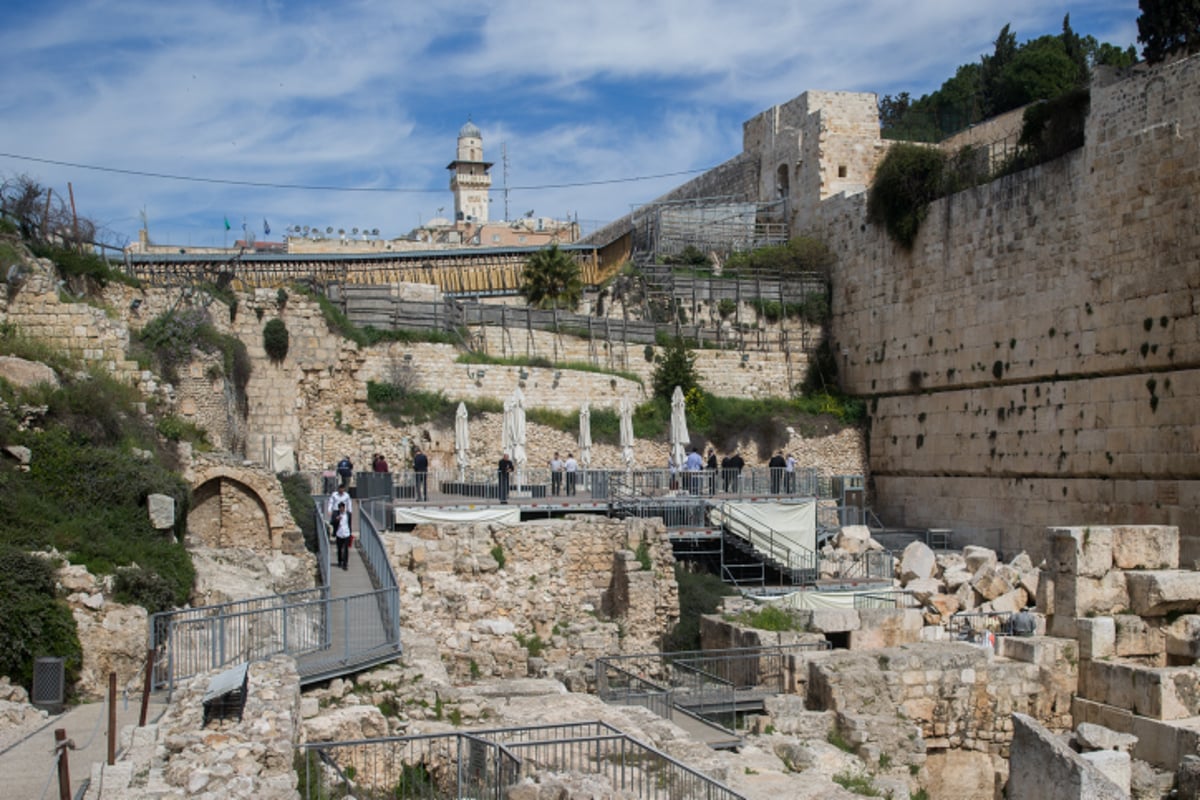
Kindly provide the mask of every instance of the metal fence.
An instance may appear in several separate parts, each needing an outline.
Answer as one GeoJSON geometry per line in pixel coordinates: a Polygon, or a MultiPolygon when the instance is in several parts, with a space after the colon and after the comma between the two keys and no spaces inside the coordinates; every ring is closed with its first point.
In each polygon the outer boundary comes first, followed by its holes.
{"type": "Polygon", "coordinates": [[[601,721],[584,722],[340,742],[301,744],[302,762],[298,770],[300,798],[312,800],[351,796],[363,800],[419,800],[449,798],[502,800],[517,782],[546,773],[583,775],[605,779],[612,793],[664,800],[745,800],[742,795],[665,754],[601,721]]]}
{"type": "MultiPolygon", "coordinates": [[[[150,646],[155,658],[152,677],[155,687],[173,691],[175,682],[231,664],[266,659],[281,653],[296,656],[302,682],[310,682],[396,657],[401,651],[399,624],[399,589],[376,524],[370,513],[360,514],[358,545],[376,590],[342,597],[332,597],[329,584],[309,589],[209,606],[158,613],[150,619],[150,646]]],[[[330,577],[328,533],[323,514],[323,498],[314,500],[318,540],[318,560],[324,581],[330,577]]]]}
{"type": "Polygon", "coordinates": [[[854,609],[898,609],[919,608],[923,607],[911,591],[901,590],[884,590],[875,592],[855,594],[854,599],[854,609]]]}
{"type": "Polygon", "coordinates": [[[593,665],[598,696],[607,702],[620,705],[641,705],[670,720],[675,710],[683,710],[720,727],[722,720],[736,726],[738,712],[760,708],[763,697],[791,692],[799,682],[795,670],[806,668],[796,660],[803,653],[830,649],[828,641],[798,644],[700,651],[622,655],[597,658],[593,665]]]}

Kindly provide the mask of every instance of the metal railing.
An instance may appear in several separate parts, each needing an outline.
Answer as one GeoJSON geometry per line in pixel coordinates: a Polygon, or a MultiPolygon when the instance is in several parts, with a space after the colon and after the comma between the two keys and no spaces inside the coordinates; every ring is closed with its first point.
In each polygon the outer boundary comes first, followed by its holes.
{"type": "Polygon", "coordinates": [[[888,581],[892,580],[894,573],[894,557],[890,551],[868,551],[857,555],[852,561],[846,562],[837,577],[847,580],[871,580],[888,581]]]}
{"type": "Polygon", "coordinates": [[[736,727],[738,712],[759,707],[765,696],[786,693],[796,684],[796,656],[802,653],[830,649],[828,641],[796,644],[700,651],[686,651],[597,657],[593,665],[598,696],[606,702],[621,705],[642,705],[671,720],[673,711],[682,710],[724,729],[721,719],[736,727]],[[655,693],[666,693],[667,714],[659,710],[662,704],[657,697],[649,699],[655,693]]]}
{"type": "Polygon", "coordinates": [[[399,622],[399,588],[369,505],[364,513],[360,506],[358,546],[376,590],[342,597],[331,597],[328,531],[324,516],[325,498],[315,498],[313,508],[317,523],[318,563],[324,586],[215,605],[153,614],[150,626],[150,647],[154,654],[153,686],[173,691],[176,682],[229,664],[266,659],[279,654],[296,656],[302,681],[307,683],[394,658],[401,653],[399,622]]]}
{"type": "Polygon", "coordinates": [[[981,643],[983,637],[989,633],[999,636],[1013,636],[1012,621],[1013,614],[1009,612],[959,612],[951,616],[946,627],[951,639],[981,643]]]}
{"type": "Polygon", "coordinates": [[[911,591],[903,590],[884,590],[867,593],[859,593],[854,595],[854,609],[897,609],[922,608],[923,606],[911,591]]]}
{"type": "Polygon", "coordinates": [[[614,792],[656,800],[745,800],[742,795],[677,760],[601,721],[583,722],[339,742],[311,742],[300,745],[299,794],[305,800],[315,800],[352,795],[360,800],[421,800],[439,798],[466,798],[502,800],[516,783],[546,773],[568,773],[602,777],[614,792]]]}
{"type": "Polygon", "coordinates": [[[719,510],[719,518],[725,529],[735,537],[744,541],[755,551],[763,556],[795,583],[811,582],[817,578],[819,557],[816,551],[807,547],[796,539],[775,529],[744,518],[737,512],[736,507],[723,503],[719,510]]]}

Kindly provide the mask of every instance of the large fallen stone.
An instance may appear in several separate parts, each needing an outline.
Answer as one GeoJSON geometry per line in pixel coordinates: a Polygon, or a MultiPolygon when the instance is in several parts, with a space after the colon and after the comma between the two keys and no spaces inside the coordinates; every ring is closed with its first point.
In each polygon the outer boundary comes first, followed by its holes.
{"type": "Polygon", "coordinates": [[[924,542],[914,541],[907,546],[903,552],[900,563],[900,577],[902,582],[906,584],[912,580],[933,578],[936,573],[937,566],[935,554],[924,542]]]}
{"type": "Polygon", "coordinates": [[[303,720],[302,726],[306,741],[347,741],[387,736],[388,732],[386,719],[378,707],[364,704],[333,709],[312,718],[303,720]]]}
{"type": "Polygon", "coordinates": [[[1003,595],[1013,591],[1013,584],[999,571],[995,565],[983,566],[976,574],[971,584],[977,593],[985,600],[991,601],[1003,595]]]}
{"type": "Polygon", "coordinates": [[[945,585],[948,591],[953,592],[962,586],[970,583],[972,575],[965,565],[957,565],[957,566],[946,568],[943,572],[941,580],[945,585]]]}
{"type": "Polygon", "coordinates": [[[1153,525],[1141,525],[1139,526],[1116,526],[1112,528],[1113,536],[1113,561],[1115,566],[1122,569],[1152,570],[1175,569],[1179,568],[1179,532],[1177,526],[1153,525]]]}
{"type": "Polygon", "coordinates": [[[852,554],[860,554],[870,549],[871,536],[868,526],[843,526],[836,537],[835,546],[840,549],[852,554]]]}
{"type": "Polygon", "coordinates": [[[1092,723],[1084,722],[1078,725],[1076,729],[1076,740],[1084,750],[1114,750],[1131,753],[1139,738],[1132,734],[1118,732],[1106,727],[1092,723]]]}
{"type": "Polygon", "coordinates": [[[1166,651],[1169,655],[1200,659],[1200,615],[1188,614],[1178,618],[1162,629],[1165,639],[1166,651]]]}
{"type": "Polygon", "coordinates": [[[1121,789],[1125,797],[1129,797],[1132,775],[1132,761],[1129,753],[1110,750],[1098,750],[1080,754],[1082,759],[1091,765],[1121,789]]]}
{"type": "Polygon", "coordinates": [[[1175,611],[1195,611],[1200,605],[1200,572],[1170,571],[1127,572],[1126,579],[1132,612],[1140,616],[1163,616],[1175,611]]]}
{"type": "Polygon", "coordinates": [[[22,358],[11,356],[0,356],[0,377],[16,387],[28,388],[42,383],[56,389],[60,386],[60,381],[54,369],[40,362],[30,361],[22,358]]]}
{"type": "Polygon", "coordinates": [[[1127,789],[1123,789],[1031,717],[1016,712],[1013,716],[1013,738],[1010,750],[1010,770],[1006,796],[1010,800],[1126,800],[1129,796],[1127,789]]]}
{"type": "Polygon", "coordinates": [[[973,574],[977,573],[982,568],[994,566],[997,562],[997,556],[994,550],[980,546],[968,545],[963,549],[963,555],[967,569],[973,574]]]}

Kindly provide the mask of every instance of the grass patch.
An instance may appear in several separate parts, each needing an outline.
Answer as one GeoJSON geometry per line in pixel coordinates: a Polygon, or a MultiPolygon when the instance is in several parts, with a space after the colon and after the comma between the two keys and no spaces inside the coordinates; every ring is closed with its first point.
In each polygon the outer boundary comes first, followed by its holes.
{"type": "Polygon", "coordinates": [[[112,268],[107,260],[91,252],[79,252],[75,250],[47,244],[30,242],[29,246],[31,253],[40,258],[46,258],[54,262],[63,277],[83,277],[91,280],[101,287],[112,281],[135,287],[140,287],[139,281],[119,270],[112,268]]]}
{"type": "Polygon", "coordinates": [[[842,737],[839,731],[835,728],[830,730],[827,735],[826,740],[828,743],[847,753],[853,753],[854,749],[852,745],[842,737]]]}
{"type": "MultiPolygon", "coordinates": [[[[458,402],[439,392],[413,390],[394,383],[368,381],[368,407],[394,425],[432,422],[447,427],[453,427],[458,402]]],[[[469,415],[473,416],[483,413],[503,413],[503,401],[486,398],[464,401],[469,415]]]]}
{"type": "Polygon", "coordinates": [[[518,632],[515,636],[519,644],[526,649],[530,657],[540,657],[545,650],[546,645],[539,635],[535,634],[528,636],[518,632]]]}
{"type": "Polygon", "coordinates": [[[299,285],[290,288],[297,294],[305,297],[318,304],[329,330],[362,346],[369,346],[384,342],[419,342],[461,345],[465,339],[463,331],[458,329],[447,331],[397,329],[393,330],[383,330],[368,326],[361,328],[355,325],[323,294],[299,285]]]}
{"type": "Polygon", "coordinates": [[[737,623],[758,629],[776,632],[805,629],[791,612],[776,606],[768,605],[752,611],[744,611],[734,618],[737,623]]]}
{"type": "Polygon", "coordinates": [[[833,775],[832,780],[840,786],[856,794],[868,797],[881,797],[882,793],[874,784],[872,777],[865,773],[846,770],[833,775]]]}

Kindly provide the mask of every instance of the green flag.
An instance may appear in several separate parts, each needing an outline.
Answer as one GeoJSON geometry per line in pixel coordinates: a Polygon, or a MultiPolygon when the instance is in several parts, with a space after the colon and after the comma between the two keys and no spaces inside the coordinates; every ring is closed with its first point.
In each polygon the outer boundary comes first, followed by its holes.
{"type": "Polygon", "coordinates": [[[224,229],[228,232],[231,228],[231,226],[227,216],[224,219],[224,229]]]}

